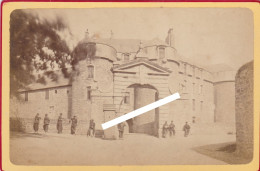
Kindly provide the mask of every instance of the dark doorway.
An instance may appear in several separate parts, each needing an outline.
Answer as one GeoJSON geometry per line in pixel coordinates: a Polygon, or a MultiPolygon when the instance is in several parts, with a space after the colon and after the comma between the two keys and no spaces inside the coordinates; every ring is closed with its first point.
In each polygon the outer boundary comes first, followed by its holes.
{"type": "MultiPolygon", "coordinates": [[[[158,136],[158,132],[159,114],[159,108],[152,110],[145,113],[141,115],[131,119],[127,121],[129,128],[129,133],[142,133],[151,135],[156,136],[158,136]]],[[[129,88],[133,88],[134,90],[133,98],[134,98],[133,108],[134,110],[142,107],[158,100],[158,93],[157,89],[150,85],[145,85],[135,84],[128,87],[129,88]]]]}

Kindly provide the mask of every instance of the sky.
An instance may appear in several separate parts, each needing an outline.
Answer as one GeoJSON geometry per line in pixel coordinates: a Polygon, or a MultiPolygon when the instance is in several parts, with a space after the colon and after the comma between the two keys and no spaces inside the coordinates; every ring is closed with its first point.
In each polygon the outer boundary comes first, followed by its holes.
{"type": "Polygon", "coordinates": [[[253,60],[253,43],[254,39],[253,30],[253,14],[249,9],[243,8],[108,8],[106,9],[40,9],[36,11],[40,16],[51,20],[58,15],[63,17],[71,31],[73,38],[67,37],[70,46],[74,46],[80,40],[84,38],[86,29],[88,29],[90,35],[97,34],[101,37],[106,38],[110,37],[112,29],[114,38],[139,39],[150,40],[154,38],[165,40],[169,28],[173,28],[174,37],[175,39],[174,46],[179,54],[190,61],[193,61],[203,66],[207,66],[219,64],[227,65],[235,69],[237,69],[247,62],[253,60]]]}

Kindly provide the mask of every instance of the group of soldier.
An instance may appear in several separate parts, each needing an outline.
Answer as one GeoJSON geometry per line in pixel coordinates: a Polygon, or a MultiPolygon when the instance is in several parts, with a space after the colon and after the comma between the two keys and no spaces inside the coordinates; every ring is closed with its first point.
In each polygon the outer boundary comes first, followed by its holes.
{"type": "MultiPolygon", "coordinates": [[[[162,137],[165,138],[169,135],[171,137],[175,135],[175,126],[172,120],[169,126],[166,120],[162,128],[162,137]]],[[[69,121],[70,124],[71,122],[71,134],[74,135],[75,135],[77,126],[78,125],[78,121],[76,116],[73,116],[69,121]]],[[[95,137],[95,123],[93,119],[91,119],[89,123],[89,128],[87,132],[87,136],[94,137],[95,137]]],[[[58,134],[61,134],[63,130],[63,119],[62,114],[61,112],[57,120],[57,130],[58,134]]],[[[33,126],[35,133],[38,133],[39,127],[39,125],[41,118],[39,115],[39,113],[37,113],[35,117],[33,126]]],[[[46,133],[48,132],[48,128],[50,123],[50,120],[47,113],[45,115],[43,123],[43,129],[45,132],[46,133]]],[[[119,138],[123,138],[124,131],[124,127],[126,126],[124,122],[121,123],[117,125],[119,133],[119,138]]],[[[187,137],[189,134],[190,130],[190,126],[187,121],[183,127],[184,135],[184,137],[187,137]]]]}
{"type": "MultiPolygon", "coordinates": [[[[162,137],[165,138],[169,135],[171,137],[175,135],[175,126],[172,120],[171,122],[168,126],[168,124],[166,120],[162,128],[162,137]]],[[[183,127],[184,135],[184,137],[187,137],[189,134],[191,128],[189,124],[188,123],[187,121],[183,127]]]]}
{"type": "MultiPolygon", "coordinates": [[[[75,135],[77,126],[78,125],[78,121],[76,116],[73,116],[69,121],[70,124],[71,122],[71,134],[74,135],[75,135]]],[[[57,120],[57,130],[58,134],[62,134],[63,129],[63,125],[64,119],[62,116],[62,114],[61,112],[57,120]]],[[[93,119],[91,119],[89,124],[89,128],[87,132],[87,136],[94,137],[95,137],[95,123],[93,119]]],[[[34,128],[35,133],[38,133],[39,127],[40,122],[41,118],[39,115],[39,113],[37,113],[34,119],[33,130],[34,128]]],[[[45,115],[43,123],[43,129],[45,133],[47,133],[49,128],[50,120],[47,113],[45,115]]]]}

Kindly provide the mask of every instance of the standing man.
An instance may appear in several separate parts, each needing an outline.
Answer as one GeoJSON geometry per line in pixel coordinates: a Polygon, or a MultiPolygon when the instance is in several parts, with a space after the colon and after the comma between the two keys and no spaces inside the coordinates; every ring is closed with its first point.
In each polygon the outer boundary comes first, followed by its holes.
{"type": "Polygon", "coordinates": [[[90,120],[89,129],[87,135],[93,137],[95,137],[95,123],[93,119],[90,120]]]}
{"type": "Polygon", "coordinates": [[[38,133],[39,125],[40,119],[42,118],[39,117],[39,113],[37,113],[35,117],[33,126],[35,133],[38,133]]]}
{"type": "Polygon", "coordinates": [[[184,137],[187,137],[190,131],[190,127],[188,123],[189,122],[186,122],[183,128],[184,133],[184,137]]]}
{"type": "Polygon", "coordinates": [[[72,122],[71,125],[71,133],[72,135],[75,134],[77,125],[77,117],[75,116],[72,118],[71,118],[70,122],[72,122]]]}
{"type": "Polygon", "coordinates": [[[122,138],[123,140],[124,128],[126,126],[124,122],[118,124],[119,138],[122,138]]]}
{"type": "Polygon", "coordinates": [[[169,126],[169,130],[170,136],[171,137],[175,135],[175,126],[172,120],[169,126]]]}
{"type": "Polygon", "coordinates": [[[166,138],[168,127],[167,121],[165,121],[165,122],[162,129],[162,137],[165,138],[166,138]]]}
{"type": "Polygon", "coordinates": [[[63,122],[62,114],[61,112],[57,122],[57,126],[58,134],[61,134],[63,129],[62,123],[63,125],[62,121],[63,122]]]}
{"type": "Polygon", "coordinates": [[[47,113],[46,115],[45,113],[44,122],[43,128],[46,134],[48,131],[48,127],[50,123],[50,120],[47,113]]]}

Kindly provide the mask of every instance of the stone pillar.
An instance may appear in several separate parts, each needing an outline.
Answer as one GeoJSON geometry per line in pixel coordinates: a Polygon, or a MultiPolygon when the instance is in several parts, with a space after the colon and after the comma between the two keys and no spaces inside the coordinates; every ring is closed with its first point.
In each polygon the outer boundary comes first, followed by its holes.
{"type": "MultiPolygon", "coordinates": [[[[109,121],[115,118],[116,118],[116,109],[114,104],[104,104],[103,106],[104,118],[105,122],[109,121]]],[[[104,139],[113,139],[113,140],[117,139],[118,135],[117,126],[114,126],[109,128],[105,130],[104,131],[104,139]]]]}

